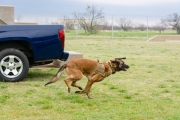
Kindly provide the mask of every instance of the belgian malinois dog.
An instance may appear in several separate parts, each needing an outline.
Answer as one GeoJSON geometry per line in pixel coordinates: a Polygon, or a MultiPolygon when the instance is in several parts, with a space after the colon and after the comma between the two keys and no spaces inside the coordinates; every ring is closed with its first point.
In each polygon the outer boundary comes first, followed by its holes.
{"type": "Polygon", "coordinates": [[[122,59],[127,59],[125,58],[115,58],[114,60],[110,60],[110,62],[105,62],[101,63],[98,61],[91,60],[87,59],[76,59],[69,62],[60,67],[59,71],[58,72],[50,81],[45,84],[45,86],[52,83],[56,82],[60,77],[63,70],[65,70],[65,71],[68,76],[68,78],[64,80],[68,88],[68,91],[70,94],[71,86],[79,88],[82,91],[77,91],[74,93],[83,94],[85,93],[88,97],[89,99],[93,98],[90,96],[90,90],[92,86],[93,83],[102,81],[105,78],[112,74],[114,74],[119,71],[126,71],[129,67],[130,66],[126,65],[122,59]],[[88,81],[86,86],[84,90],[82,88],[76,84],[77,81],[82,79],[83,75],[87,77],[88,81]],[[70,82],[72,82],[71,84],[70,86],[70,82]]]}

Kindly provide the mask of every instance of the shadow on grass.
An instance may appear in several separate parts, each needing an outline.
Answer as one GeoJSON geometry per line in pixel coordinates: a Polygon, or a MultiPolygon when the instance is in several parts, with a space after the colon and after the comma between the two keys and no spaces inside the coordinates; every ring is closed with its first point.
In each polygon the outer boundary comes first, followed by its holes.
{"type": "Polygon", "coordinates": [[[54,77],[57,72],[57,70],[53,69],[46,70],[40,69],[34,69],[29,71],[27,76],[26,77],[23,81],[36,81],[49,80],[53,77],[54,77]]]}

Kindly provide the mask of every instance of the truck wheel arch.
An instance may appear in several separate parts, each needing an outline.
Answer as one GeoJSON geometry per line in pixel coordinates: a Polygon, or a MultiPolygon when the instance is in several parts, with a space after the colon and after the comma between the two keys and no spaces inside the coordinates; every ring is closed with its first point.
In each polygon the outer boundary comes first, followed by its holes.
{"type": "Polygon", "coordinates": [[[33,50],[30,43],[24,40],[11,40],[7,41],[1,42],[0,47],[0,51],[1,51],[8,48],[12,48],[17,49],[21,51],[26,55],[28,59],[30,64],[33,62],[33,58],[34,54],[33,56],[33,50]]]}

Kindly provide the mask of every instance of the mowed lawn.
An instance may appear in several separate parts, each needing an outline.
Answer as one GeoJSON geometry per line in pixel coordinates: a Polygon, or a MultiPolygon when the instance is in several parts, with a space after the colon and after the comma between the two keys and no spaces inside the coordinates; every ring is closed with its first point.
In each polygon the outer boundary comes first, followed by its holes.
{"type": "MultiPolygon", "coordinates": [[[[71,93],[68,93],[67,88],[64,82],[65,75],[64,73],[58,82],[45,86],[43,85],[52,78],[59,69],[30,69],[28,76],[22,82],[12,83],[8,83],[0,82],[0,119],[3,120],[176,120],[180,119],[180,62],[180,42],[146,42],[146,36],[129,36],[133,38],[118,38],[111,39],[110,35],[104,37],[96,35],[88,35],[78,36],[78,40],[67,33],[65,50],[74,51],[82,53],[84,58],[96,60],[98,59],[101,62],[108,61],[117,57],[126,57],[125,63],[129,65],[130,69],[125,72],[119,72],[106,78],[101,82],[94,84],[91,90],[91,94],[94,99],[89,100],[85,94],[78,95],[74,93],[78,88],[72,88],[71,93]]],[[[88,80],[85,77],[77,83],[84,88],[88,80]]]]}

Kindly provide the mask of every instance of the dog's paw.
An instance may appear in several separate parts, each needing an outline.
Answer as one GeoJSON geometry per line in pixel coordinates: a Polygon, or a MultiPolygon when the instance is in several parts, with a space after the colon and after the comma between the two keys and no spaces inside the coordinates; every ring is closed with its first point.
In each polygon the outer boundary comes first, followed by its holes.
{"type": "Polygon", "coordinates": [[[88,93],[85,94],[87,95],[89,99],[93,99],[93,97],[88,93]]]}
{"type": "Polygon", "coordinates": [[[68,88],[68,93],[70,93],[70,88],[68,88]]]}
{"type": "Polygon", "coordinates": [[[77,87],[81,90],[83,90],[82,87],[77,87]]]}
{"type": "Polygon", "coordinates": [[[89,99],[93,99],[93,97],[89,96],[88,97],[89,99]]]}
{"type": "Polygon", "coordinates": [[[76,94],[84,94],[86,92],[82,91],[75,91],[76,94]]]}
{"type": "Polygon", "coordinates": [[[76,95],[79,91],[75,91],[76,95]]]}
{"type": "Polygon", "coordinates": [[[82,91],[75,91],[76,94],[78,94],[82,91]]]}

